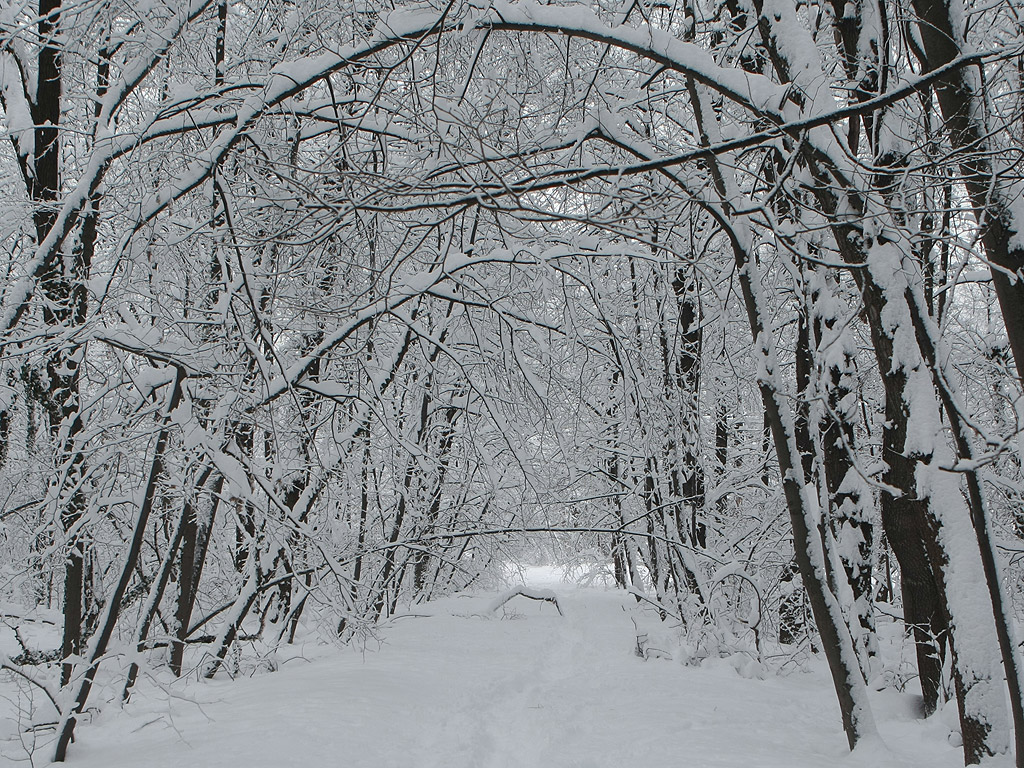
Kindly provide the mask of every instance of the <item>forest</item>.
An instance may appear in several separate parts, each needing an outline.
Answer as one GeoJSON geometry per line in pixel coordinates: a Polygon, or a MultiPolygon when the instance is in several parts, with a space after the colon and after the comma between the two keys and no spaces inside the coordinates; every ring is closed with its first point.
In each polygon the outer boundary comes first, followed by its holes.
{"type": "Polygon", "coordinates": [[[128,702],[143,680],[231,678],[246,661],[311,635],[342,646],[365,642],[405,609],[485,585],[510,562],[572,563],[623,590],[661,626],[716,654],[824,659],[849,749],[877,736],[869,693],[884,684],[919,694],[921,718],[954,701],[964,764],[1024,759],[1020,628],[1024,612],[1024,398],[1024,8],[1014,0],[265,0],[4,0],[0,5],[0,244],[0,690],[20,692],[17,730],[41,741],[36,761],[75,762],[75,739],[93,710],[128,702]],[[881,622],[900,624],[911,658],[897,675],[877,642],[881,622]]]}

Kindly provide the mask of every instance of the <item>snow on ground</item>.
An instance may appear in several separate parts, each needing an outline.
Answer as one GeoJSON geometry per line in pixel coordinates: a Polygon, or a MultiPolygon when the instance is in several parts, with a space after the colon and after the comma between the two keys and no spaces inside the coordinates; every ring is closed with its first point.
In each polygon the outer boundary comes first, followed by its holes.
{"type": "MultiPolygon", "coordinates": [[[[636,603],[627,595],[600,587],[580,588],[561,583],[553,569],[526,569],[522,581],[534,590],[553,589],[566,616],[560,617],[552,604],[516,597],[489,615],[496,592],[444,599],[393,621],[376,642],[362,649],[309,645],[274,673],[161,688],[145,681],[123,712],[113,704],[80,728],[68,764],[82,768],[278,768],[290,765],[305,768],[599,768],[615,766],[729,768],[882,768],[912,766],[943,768],[962,765],[962,753],[948,744],[941,716],[922,723],[913,717],[913,697],[889,691],[874,694],[875,713],[885,742],[848,753],[832,689],[823,666],[762,680],[742,678],[727,662],[712,661],[695,668],[664,659],[643,660],[634,655],[635,631],[629,612],[636,603]]],[[[36,765],[45,764],[48,748],[36,754],[36,765]]]]}

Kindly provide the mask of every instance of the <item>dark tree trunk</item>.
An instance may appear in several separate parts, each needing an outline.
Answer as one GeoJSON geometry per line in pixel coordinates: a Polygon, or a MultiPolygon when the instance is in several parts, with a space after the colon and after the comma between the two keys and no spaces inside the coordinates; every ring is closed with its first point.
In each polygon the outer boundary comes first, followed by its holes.
{"type": "MultiPolygon", "coordinates": [[[[760,277],[756,261],[734,229],[728,191],[719,170],[714,173],[721,208],[709,208],[730,239],[740,287],[759,371],[759,385],[766,423],[770,426],[793,533],[795,557],[830,671],[840,708],[845,733],[852,750],[862,738],[875,732],[861,672],[855,661],[856,655],[851,637],[839,604],[827,585],[825,555],[820,532],[820,511],[811,506],[816,496],[808,491],[811,480],[804,473],[795,437],[795,424],[779,387],[773,340],[769,323],[765,321],[763,303],[759,299],[760,277]]],[[[718,125],[704,125],[703,109],[697,108],[697,122],[702,144],[709,145],[720,136],[718,125]]],[[[693,102],[700,105],[700,95],[692,81],[689,88],[693,102]]],[[[710,158],[713,169],[717,166],[717,158],[710,158]]]]}
{"type": "Polygon", "coordinates": [[[830,412],[822,426],[823,459],[827,489],[833,516],[832,520],[836,538],[847,545],[838,546],[839,555],[848,581],[853,592],[854,610],[861,632],[858,644],[858,652],[871,656],[876,653],[875,626],[872,603],[874,531],[868,508],[870,499],[859,479],[851,454],[856,446],[850,404],[854,395],[845,382],[845,373],[837,366],[831,366],[828,373],[829,377],[827,397],[830,412]]]}
{"type": "Polygon", "coordinates": [[[71,710],[62,712],[57,729],[58,734],[53,762],[63,762],[72,739],[78,715],[83,712],[101,661],[106,652],[117,622],[121,605],[142,550],[144,535],[152,509],[159,479],[163,472],[163,461],[170,432],[170,417],[180,402],[185,370],[178,368],[171,393],[168,398],[142,495],[142,502],[137,513],[132,534],[118,580],[108,598],[103,617],[91,642],[86,667],[78,682],[71,710]]]}
{"type": "MultiPolygon", "coordinates": [[[[90,611],[86,572],[89,545],[87,533],[75,530],[87,504],[80,485],[85,461],[76,443],[84,427],[79,414],[80,370],[84,350],[77,345],[53,352],[45,362],[45,383],[40,386],[59,471],[55,480],[62,486],[55,488],[61,526],[69,538],[64,571],[64,617],[62,656],[66,659],[82,652],[84,618],[90,611]]],[[[38,30],[42,44],[37,57],[38,68],[35,99],[31,106],[33,121],[36,126],[34,156],[26,179],[33,210],[36,244],[40,246],[50,233],[56,220],[58,199],[61,189],[60,164],[60,128],[62,104],[62,56],[59,39],[62,5],[61,0],[40,0],[38,30]]],[[[51,328],[67,331],[84,321],[87,307],[84,284],[95,241],[94,221],[92,231],[82,231],[82,245],[66,259],[62,248],[49,250],[38,274],[39,291],[43,300],[43,321],[51,328]]],[[[61,676],[62,686],[69,683],[73,664],[64,663],[61,676]]]]}
{"type": "MultiPolygon", "coordinates": [[[[1024,382],[1024,247],[1021,241],[1023,222],[1015,217],[1014,208],[1016,194],[1009,183],[997,174],[1000,148],[981,119],[989,111],[983,96],[975,87],[976,68],[961,67],[953,70],[939,80],[935,89],[952,147],[960,154],[963,179],[978,222],[983,222],[982,238],[987,256],[992,265],[991,275],[1019,376],[1024,382]]],[[[965,53],[961,47],[962,25],[963,9],[956,0],[914,0],[913,7],[919,18],[917,26],[928,68],[935,70],[965,53]]]]}
{"type": "Polygon", "coordinates": [[[200,524],[198,510],[203,501],[209,474],[205,475],[204,483],[197,483],[194,498],[186,500],[183,512],[183,525],[178,590],[175,612],[174,635],[171,644],[169,667],[176,676],[181,676],[184,656],[185,642],[190,632],[190,622],[198,594],[198,589],[219,505],[224,479],[218,473],[209,492],[209,512],[200,524]]]}

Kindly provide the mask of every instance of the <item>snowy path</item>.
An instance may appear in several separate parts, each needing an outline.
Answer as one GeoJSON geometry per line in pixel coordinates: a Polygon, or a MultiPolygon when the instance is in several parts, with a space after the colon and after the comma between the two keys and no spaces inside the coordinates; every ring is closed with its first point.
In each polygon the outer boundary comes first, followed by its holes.
{"type": "Polygon", "coordinates": [[[441,605],[448,614],[398,620],[386,633],[383,645],[364,654],[319,648],[311,661],[295,659],[274,674],[186,687],[169,698],[151,688],[124,712],[113,709],[82,729],[69,764],[87,768],[270,767],[336,768],[601,768],[613,766],[711,768],[791,768],[915,766],[961,766],[959,753],[945,743],[942,726],[935,721],[913,722],[907,698],[888,693],[879,696],[876,713],[889,749],[874,748],[848,755],[828,681],[816,673],[758,680],[743,679],[724,662],[695,670],[666,660],[641,661],[632,654],[634,631],[621,593],[559,587],[565,618],[551,605],[515,598],[505,610],[518,616],[474,617],[495,597],[455,598],[441,605]]]}

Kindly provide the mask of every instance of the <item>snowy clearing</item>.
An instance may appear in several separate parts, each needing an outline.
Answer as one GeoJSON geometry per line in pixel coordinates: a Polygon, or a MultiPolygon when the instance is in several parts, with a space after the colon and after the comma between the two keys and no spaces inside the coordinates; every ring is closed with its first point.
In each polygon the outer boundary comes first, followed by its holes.
{"type": "MultiPolygon", "coordinates": [[[[824,662],[813,660],[809,672],[796,671],[762,680],[742,677],[728,660],[711,660],[696,668],[665,659],[641,660],[635,656],[634,599],[620,591],[558,583],[553,569],[534,568],[525,573],[525,583],[539,594],[556,594],[565,614],[561,618],[550,604],[516,599],[488,616],[495,592],[453,597],[421,607],[382,630],[380,642],[358,649],[308,644],[297,648],[277,672],[200,684],[187,677],[164,689],[147,680],[122,712],[112,703],[79,730],[70,764],[84,768],[262,766],[354,766],[370,768],[450,768],[670,766],[789,768],[919,766],[962,766],[962,752],[947,742],[948,727],[942,714],[925,721],[915,720],[916,697],[889,690],[874,694],[873,704],[886,745],[866,745],[849,754],[824,662]]],[[[7,728],[3,750],[12,766],[20,751],[7,728]]],[[[40,743],[35,764],[45,763],[50,749],[40,743]]]]}

